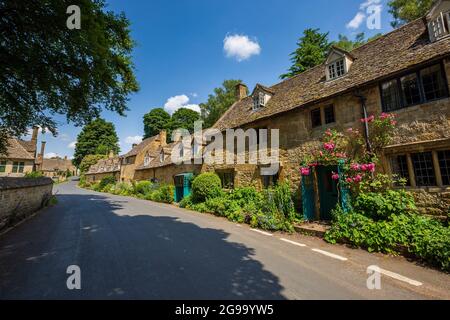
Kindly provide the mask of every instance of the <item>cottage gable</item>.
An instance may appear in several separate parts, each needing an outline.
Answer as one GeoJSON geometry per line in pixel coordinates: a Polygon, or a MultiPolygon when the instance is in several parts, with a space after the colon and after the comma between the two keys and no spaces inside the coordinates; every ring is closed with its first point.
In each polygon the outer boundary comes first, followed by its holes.
{"type": "Polygon", "coordinates": [[[450,36],[450,0],[441,0],[436,2],[436,3],[427,15],[426,18],[428,25],[428,30],[431,43],[432,42],[437,41],[443,38],[450,36]]]}
{"type": "Polygon", "coordinates": [[[347,74],[353,62],[354,58],[351,54],[341,49],[336,47],[332,47],[330,51],[327,59],[325,65],[326,78],[328,81],[336,79],[341,77],[347,74]]]}

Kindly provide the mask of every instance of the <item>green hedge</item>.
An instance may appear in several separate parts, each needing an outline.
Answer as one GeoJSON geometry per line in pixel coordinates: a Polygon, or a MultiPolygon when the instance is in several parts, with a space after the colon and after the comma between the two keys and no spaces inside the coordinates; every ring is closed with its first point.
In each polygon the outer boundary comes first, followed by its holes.
{"type": "Polygon", "coordinates": [[[200,203],[204,202],[208,199],[217,197],[221,196],[222,192],[221,185],[221,181],[218,175],[214,173],[203,173],[198,176],[193,180],[192,185],[192,195],[194,202],[200,203]]]}

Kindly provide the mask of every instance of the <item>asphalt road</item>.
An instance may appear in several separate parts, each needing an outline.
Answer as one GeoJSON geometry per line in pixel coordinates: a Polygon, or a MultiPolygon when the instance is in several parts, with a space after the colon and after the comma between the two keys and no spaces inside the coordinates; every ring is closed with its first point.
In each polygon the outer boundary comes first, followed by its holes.
{"type": "Polygon", "coordinates": [[[299,235],[265,234],[211,215],[197,213],[166,205],[130,198],[98,193],[77,188],[74,181],[56,187],[58,204],[39,213],[34,217],[0,237],[0,299],[425,299],[440,298],[449,299],[450,285],[449,275],[414,264],[402,258],[370,254],[365,251],[330,245],[319,239],[299,235]],[[383,275],[381,279],[381,290],[368,290],[366,268],[371,265],[375,265],[409,279],[398,279],[383,275]],[[78,265],[81,271],[81,290],[69,290],[65,284],[69,276],[66,272],[69,265],[78,265]],[[410,284],[412,280],[422,282],[420,286],[410,284]]]}

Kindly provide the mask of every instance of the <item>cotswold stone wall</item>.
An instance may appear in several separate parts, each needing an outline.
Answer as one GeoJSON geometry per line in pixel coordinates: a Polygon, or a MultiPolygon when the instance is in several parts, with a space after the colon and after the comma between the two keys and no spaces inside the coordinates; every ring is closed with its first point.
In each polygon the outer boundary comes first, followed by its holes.
{"type": "Polygon", "coordinates": [[[416,190],[413,192],[416,202],[416,204],[421,214],[430,216],[442,219],[448,219],[450,212],[450,187],[448,190],[443,192],[438,190],[437,189],[434,193],[431,189],[428,193],[424,190],[416,190]]]}
{"type": "Polygon", "coordinates": [[[0,229],[4,228],[21,220],[27,217],[35,212],[45,206],[52,195],[53,181],[49,178],[30,179],[24,178],[16,178],[2,177],[0,180],[0,229]]]}

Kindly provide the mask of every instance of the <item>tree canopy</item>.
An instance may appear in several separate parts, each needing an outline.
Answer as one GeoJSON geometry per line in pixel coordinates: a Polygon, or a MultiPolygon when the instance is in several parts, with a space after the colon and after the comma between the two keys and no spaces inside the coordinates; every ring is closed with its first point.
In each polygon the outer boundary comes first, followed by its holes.
{"type": "Polygon", "coordinates": [[[387,4],[390,8],[389,12],[393,15],[394,19],[391,24],[394,28],[417,19],[427,14],[427,13],[431,8],[433,6],[434,0],[392,0],[387,4]]]}
{"type": "Polygon", "coordinates": [[[127,108],[128,94],[138,91],[138,85],[134,74],[131,54],[135,44],[130,36],[130,23],[123,13],[118,14],[105,11],[105,0],[76,0],[81,12],[81,29],[69,29],[66,24],[70,15],[65,12],[75,2],[71,0],[35,0],[31,1],[1,0],[0,5],[0,129],[0,152],[5,149],[6,135],[22,136],[31,126],[38,125],[56,134],[58,125],[54,119],[55,114],[65,115],[68,121],[81,126],[98,117],[103,108],[123,115],[127,108]]]}
{"type": "Polygon", "coordinates": [[[111,150],[116,154],[120,153],[119,140],[116,133],[115,126],[111,123],[99,118],[85,125],[78,136],[73,161],[74,165],[78,167],[86,155],[107,155],[111,150]]]}
{"type": "Polygon", "coordinates": [[[171,126],[172,130],[175,130],[179,128],[185,129],[192,133],[194,132],[194,122],[200,120],[200,114],[197,112],[190,109],[184,108],[180,108],[172,115],[171,122],[171,126]]]}
{"type": "Polygon", "coordinates": [[[297,48],[291,55],[292,66],[289,68],[288,72],[280,76],[281,79],[290,78],[320,64],[325,60],[331,45],[328,38],[329,33],[321,33],[319,29],[312,29],[311,28],[304,30],[303,35],[297,43],[297,48]]]}
{"type": "Polygon", "coordinates": [[[212,127],[227,110],[236,102],[236,98],[235,89],[236,85],[243,82],[240,80],[232,80],[225,80],[222,85],[222,87],[214,88],[214,93],[209,95],[207,102],[200,104],[201,112],[201,117],[204,122],[204,127],[208,128],[212,127]]]}
{"type": "Polygon", "coordinates": [[[144,139],[152,137],[158,134],[163,130],[170,131],[171,127],[171,115],[162,108],[154,108],[149,113],[145,114],[143,119],[144,125],[144,139]]]}

